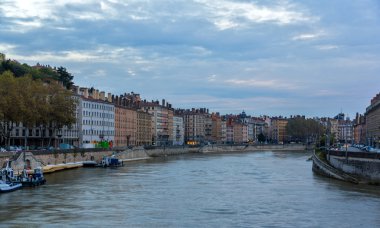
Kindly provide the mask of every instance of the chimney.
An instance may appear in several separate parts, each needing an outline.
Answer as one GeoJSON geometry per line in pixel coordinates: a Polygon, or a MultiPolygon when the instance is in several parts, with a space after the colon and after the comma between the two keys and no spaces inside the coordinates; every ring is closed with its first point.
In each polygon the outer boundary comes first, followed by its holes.
{"type": "Polygon", "coordinates": [[[107,98],[108,102],[112,102],[112,94],[110,93],[109,92],[107,96],[108,100],[107,98]]]}
{"type": "Polygon", "coordinates": [[[88,88],[83,88],[83,96],[86,98],[88,98],[89,94],[88,92],[88,88]]]}
{"type": "Polygon", "coordinates": [[[99,94],[99,99],[103,100],[104,102],[105,98],[105,92],[103,91],[102,90],[99,94]]]}

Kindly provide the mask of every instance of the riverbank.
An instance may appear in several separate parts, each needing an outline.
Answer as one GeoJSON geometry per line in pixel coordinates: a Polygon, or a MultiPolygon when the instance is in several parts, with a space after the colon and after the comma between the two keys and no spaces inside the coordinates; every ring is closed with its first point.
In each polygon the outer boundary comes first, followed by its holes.
{"type": "Polygon", "coordinates": [[[24,169],[25,165],[31,167],[42,167],[46,173],[56,172],[57,171],[81,167],[83,162],[88,161],[93,161],[100,163],[104,156],[113,156],[124,162],[149,159],[153,157],[170,156],[193,153],[227,153],[236,152],[240,153],[244,152],[265,151],[305,151],[306,149],[305,145],[293,144],[288,144],[286,145],[209,145],[201,147],[178,146],[168,147],[150,147],[146,148],[142,147],[138,147],[123,150],[117,149],[112,150],[108,149],[91,149],[69,150],[43,151],[9,152],[0,154],[0,163],[2,164],[7,160],[12,160],[12,167],[16,173],[20,172],[24,169]]]}
{"type": "Polygon", "coordinates": [[[323,151],[319,151],[319,156],[314,152],[313,159],[313,171],[318,174],[353,183],[380,184],[380,153],[362,152],[329,151],[327,152],[323,151]]]}

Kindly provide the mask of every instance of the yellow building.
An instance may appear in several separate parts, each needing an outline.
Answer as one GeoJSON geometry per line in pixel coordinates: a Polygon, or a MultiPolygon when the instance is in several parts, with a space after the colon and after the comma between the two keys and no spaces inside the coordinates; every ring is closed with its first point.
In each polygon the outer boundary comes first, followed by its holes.
{"type": "Polygon", "coordinates": [[[276,117],[271,119],[271,137],[274,142],[280,143],[284,143],[284,142],[286,139],[286,127],[288,123],[288,120],[285,118],[280,118],[276,117]]]}

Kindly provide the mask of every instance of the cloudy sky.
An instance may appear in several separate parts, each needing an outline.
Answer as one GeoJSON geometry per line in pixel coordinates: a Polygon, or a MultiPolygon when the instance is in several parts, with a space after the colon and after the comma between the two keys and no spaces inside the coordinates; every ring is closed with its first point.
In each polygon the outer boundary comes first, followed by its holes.
{"type": "Polygon", "coordinates": [[[307,116],[333,116],[342,110],[352,118],[356,112],[364,112],[372,97],[380,92],[380,0],[304,0],[300,1],[286,0],[107,0],[100,1],[84,0],[38,0],[0,0],[0,50],[9,58],[33,65],[37,63],[66,67],[75,77],[74,82],[83,87],[94,87],[116,94],[134,91],[147,100],[165,99],[178,108],[203,107],[223,113],[238,113],[243,110],[252,115],[286,115],[303,114],[307,116]]]}

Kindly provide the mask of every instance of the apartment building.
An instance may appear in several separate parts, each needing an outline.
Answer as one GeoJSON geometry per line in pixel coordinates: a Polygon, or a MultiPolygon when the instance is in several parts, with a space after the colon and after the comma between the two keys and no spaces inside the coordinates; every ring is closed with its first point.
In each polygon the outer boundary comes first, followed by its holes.
{"type": "Polygon", "coordinates": [[[366,109],[365,117],[366,127],[366,132],[367,144],[377,148],[380,148],[380,93],[375,96],[375,97],[371,99],[371,103],[370,104],[366,109]]]}
{"type": "Polygon", "coordinates": [[[154,102],[155,101],[149,102],[142,102],[141,106],[142,110],[146,111],[152,115],[152,120],[154,132],[153,137],[153,143],[158,146],[169,145],[173,145],[173,116],[174,112],[170,104],[165,102],[163,99],[161,106],[158,101],[154,102]]]}

